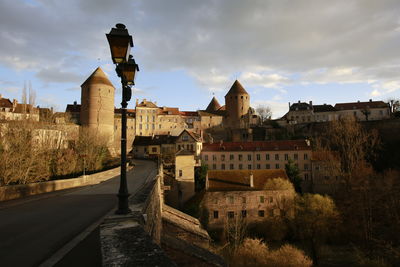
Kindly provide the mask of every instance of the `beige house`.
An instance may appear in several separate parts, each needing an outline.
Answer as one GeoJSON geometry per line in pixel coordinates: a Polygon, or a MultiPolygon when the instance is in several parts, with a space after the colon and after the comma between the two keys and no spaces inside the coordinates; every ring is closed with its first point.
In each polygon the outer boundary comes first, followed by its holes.
{"type": "Polygon", "coordinates": [[[361,101],[350,103],[339,103],[335,105],[336,110],[337,109],[339,117],[348,116],[354,116],[358,121],[381,120],[390,118],[390,108],[389,104],[385,103],[382,101],[374,101],[373,102],[371,98],[368,102],[359,102],[361,101]]]}
{"type": "Polygon", "coordinates": [[[308,181],[311,177],[311,160],[312,150],[309,140],[280,140],[278,141],[239,142],[223,142],[210,144],[208,143],[203,144],[203,149],[201,153],[201,157],[202,163],[206,164],[210,170],[261,170],[278,169],[285,170],[285,165],[291,158],[298,167],[304,181],[308,181]]]}
{"type": "Polygon", "coordinates": [[[202,149],[202,139],[201,135],[195,133],[187,130],[183,130],[177,138],[176,141],[176,151],[185,150],[192,152],[195,156],[196,158],[199,157],[202,149]]]}
{"type": "Polygon", "coordinates": [[[194,155],[191,151],[181,150],[176,153],[175,160],[175,179],[178,184],[178,192],[179,206],[180,206],[192,197],[195,193],[195,184],[194,171],[196,163],[194,155]]]}
{"type": "Polygon", "coordinates": [[[260,222],[272,217],[281,215],[283,211],[287,210],[287,207],[294,197],[294,191],[290,190],[270,190],[266,188],[266,184],[269,179],[278,178],[288,179],[284,170],[278,169],[276,170],[242,170],[209,171],[207,175],[206,186],[206,191],[201,205],[206,214],[208,214],[208,229],[223,228],[227,220],[244,219],[250,224],[260,222]]]}
{"type": "Polygon", "coordinates": [[[135,135],[138,136],[151,136],[158,133],[156,131],[157,119],[158,107],[152,102],[145,99],[140,103],[136,102],[136,118],[135,135]]]}

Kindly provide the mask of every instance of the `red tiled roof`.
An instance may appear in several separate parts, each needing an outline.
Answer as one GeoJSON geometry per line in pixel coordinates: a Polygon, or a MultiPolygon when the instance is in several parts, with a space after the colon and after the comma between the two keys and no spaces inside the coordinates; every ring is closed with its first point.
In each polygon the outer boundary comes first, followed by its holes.
{"type": "Polygon", "coordinates": [[[267,170],[214,170],[208,171],[208,190],[212,191],[249,190],[261,190],[265,189],[265,185],[268,180],[275,178],[289,179],[284,169],[269,169],[267,170]],[[254,187],[250,187],[250,175],[253,174],[253,181],[254,187]]]}
{"type": "Polygon", "coordinates": [[[0,107],[5,108],[13,108],[13,104],[12,103],[9,99],[5,98],[0,98],[0,107]]]}
{"type": "Polygon", "coordinates": [[[203,148],[202,151],[262,151],[267,151],[282,150],[286,151],[291,150],[311,150],[311,146],[307,144],[306,140],[278,140],[276,141],[267,141],[245,142],[231,142],[215,143],[211,144],[207,143],[203,144],[203,148]]]}
{"type": "Polygon", "coordinates": [[[180,115],[185,116],[199,116],[198,112],[196,111],[180,111],[180,115]]]}
{"type": "Polygon", "coordinates": [[[341,103],[337,103],[334,107],[338,110],[349,110],[358,109],[377,108],[387,108],[389,107],[387,103],[385,103],[382,101],[370,101],[366,102],[361,102],[341,103]]]}
{"type": "Polygon", "coordinates": [[[164,107],[160,107],[158,111],[158,114],[161,115],[180,115],[179,108],[164,107]]]}

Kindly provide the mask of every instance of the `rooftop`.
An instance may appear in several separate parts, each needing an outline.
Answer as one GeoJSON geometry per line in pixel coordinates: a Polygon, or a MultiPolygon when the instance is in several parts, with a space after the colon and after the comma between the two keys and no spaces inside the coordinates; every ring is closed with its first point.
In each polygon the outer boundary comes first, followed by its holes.
{"type": "Polygon", "coordinates": [[[275,141],[266,141],[244,142],[229,142],[213,143],[211,144],[207,143],[203,144],[203,152],[212,151],[277,151],[281,150],[285,151],[296,150],[312,150],[308,140],[277,140],[275,141]]]}
{"type": "Polygon", "coordinates": [[[246,94],[248,95],[247,91],[245,90],[238,80],[235,80],[235,81],[232,86],[228,92],[225,96],[231,95],[246,94]]]}
{"type": "Polygon", "coordinates": [[[212,170],[208,171],[208,191],[230,191],[234,190],[238,191],[247,190],[264,190],[266,182],[271,179],[275,178],[279,178],[288,179],[285,170],[279,169],[268,169],[264,170],[212,170]],[[250,188],[250,177],[251,173],[253,176],[253,180],[254,186],[250,188]]]}
{"type": "Polygon", "coordinates": [[[108,85],[114,87],[113,85],[106,75],[100,67],[98,67],[85,81],[81,86],[93,84],[103,84],[108,85]]]}
{"type": "Polygon", "coordinates": [[[382,101],[373,101],[371,100],[367,102],[363,102],[357,101],[359,102],[341,103],[337,103],[334,107],[338,110],[347,110],[360,109],[379,108],[389,108],[388,104],[382,101]]]}

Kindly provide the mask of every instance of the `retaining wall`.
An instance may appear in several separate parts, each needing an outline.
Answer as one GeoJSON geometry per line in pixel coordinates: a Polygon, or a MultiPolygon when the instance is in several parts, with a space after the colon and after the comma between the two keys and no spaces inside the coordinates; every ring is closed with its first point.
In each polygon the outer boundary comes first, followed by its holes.
{"type": "Polygon", "coordinates": [[[15,199],[33,195],[50,192],[66,189],[77,187],[90,185],[97,184],[112,178],[120,174],[120,167],[101,172],[76,178],[50,181],[35,183],[23,185],[18,185],[6,186],[0,187],[0,201],[3,201],[15,199]]]}

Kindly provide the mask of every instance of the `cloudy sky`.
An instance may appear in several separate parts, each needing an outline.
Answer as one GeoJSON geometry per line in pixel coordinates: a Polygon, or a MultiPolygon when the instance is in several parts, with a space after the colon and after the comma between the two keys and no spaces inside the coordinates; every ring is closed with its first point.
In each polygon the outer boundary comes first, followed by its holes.
{"type": "MultiPolygon", "coordinates": [[[[64,111],[67,103],[80,102],[80,85],[93,71],[96,67],[101,66],[117,89],[115,106],[120,106],[120,88],[111,60],[107,41],[105,36],[116,23],[124,23],[133,35],[135,46],[131,51],[140,67],[133,98],[148,99],[156,102],[160,106],[171,106],[186,110],[204,109],[215,94],[220,103],[224,104],[224,95],[237,78],[250,94],[252,106],[271,105],[275,117],[283,115],[288,107],[288,102],[311,101],[316,104],[376,100],[386,100],[390,98],[400,98],[400,0],[336,0],[330,1],[308,0],[264,0],[252,1],[230,0],[117,0],[0,0],[0,93],[3,97],[21,99],[24,83],[31,84],[36,93],[36,105],[51,106],[64,111]]],[[[135,101],[130,101],[129,108],[133,107],[135,101]]]]}

